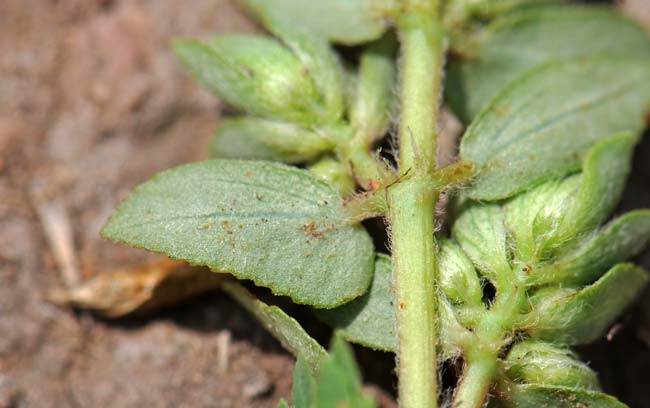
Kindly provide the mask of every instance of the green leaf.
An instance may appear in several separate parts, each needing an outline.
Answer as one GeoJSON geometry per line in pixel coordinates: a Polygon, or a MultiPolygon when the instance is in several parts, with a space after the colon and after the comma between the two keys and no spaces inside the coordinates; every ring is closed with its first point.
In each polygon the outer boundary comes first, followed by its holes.
{"type": "Polygon", "coordinates": [[[556,179],[542,184],[526,192],[517,195],[504,204],[505,224],[514,242],[515,257],[518,262],[530,265],[537,263],[541,260],[540,248],[550,236],[549,232],[557,227],[557,219],[561,218],[573,201],[580,184],[580,175],[573,175],[563,179],[556,179]]]}
{"type": "Polygon", "coordinates": [[[592,285],[578,291],[562,288],[544,288],[539,290],[532,295],[530,300],[533,310],[531,318],[531,325],[528,330],[531,336],[550,342],[562,344],[584,344],[597,339],[615,320],[619,315],[641,292],[648,280],[648,276],[646,272],[632,264],[618,264],[592,285]]]}
{"type": "Polygon", "coordinates": [[[220,125],[210,145],[210,152],[214,157],[221,158],[252,159],[278,161],[289,163],[299,163],[314,159],[324,152],[332,149],[335,145],[331,138],[296,124],[251,117],[239,117],[241,118],[223,120],[220,125]]]}
{"type": "Polygon", "coordinates": [[[643,115],[650,104],[650,87],[638,86],[650,77],[650,58],[627,55],[599,55],[601,56],[548,63],[528,72],[513,82],[486,107],[471,125],[462,141],[460,150],[462,159],[476,164],[479,170],[473,184],[466,193],[474,199],[493,200],[506,198],[547,180],[579,170],[582,157],[599,141],[614,134],[629,132],[636,133],[643,127],[643,115]]]}
{"type": "Polygon", "coordinates": [[[296,356],[303,358],[313,373],[317,372],[320,366],[321,361],[327,354],[320,344],[309,335],[296,320],[286,314],[283,310],[276,306],[270,306],[255,297],[237,282],[227,280],[222,284],[222,288],[250,313],[255,316],[270,333],[282,344],[284,348],[291,352],[296,356]]]}
{"type": "Polygon", "coordinates": [[[635,143],[635,138],[630,135],[622,135],[599,142],[587,155],[584,162],[580,188],[572,198],[564,213],[552,220],[553,228],[546,228],[547,236],[540,252],[544,253],[553,251],[561,247],[566,247],[571,241],[588,233],[605,221],[616,206],[624,189],[626,179],[630,171],[633,148],[635,143]]]}
{"type": "Polygon", "coordinates": [[[473,264],[458,245],[449,240],[441,240],[438,256],[440,287],[445,295],[451,302],[468,306],[482,306],[482,301],[483,293],[480,280],[473,264]]]}
{"type": "Polygon", "coordinates": [[[289,296],[296,302],[326,308],[338,306],[363,294],[370,284],[374,267],[374,251],[370,237],[361,226],[349,224],[342,200],[337,192],[305,171],[273,163],[229,160],[211,160],[187,165],[163,172],[139,187],[119,207],[101,232],[104,237],[196,264],[205,265],[218,272],[228,272],[240,279],[251,279],[258,285],[270,288],[274,293],[289,296]]]}
{"type": "Polygon", "coordinates": [[[379,38],[388,26],[387,16],[397,4],[395,0],[332,0],[324,1],[302,0],[240,0],[250,11],[261,19],[266,15],[276,13],[285,17],[288,21],[297,22],[318,34],[335,42],[350,45],[358,44],[379,38]]]}
{"type": "Polygon", "coordinates": [[[247,35],[231,35],[219,37],[208,43],[203,43],[193,40],[176,40],[173,44],[175,52],[197,80],[229,104],[254,116],[311,124],[320,121],[326,114],[317,88],[309,75],[305,75],[305,68],[301,62],[292,52],[277,41],[269,38],[247,35]]]}
{"type": "Polygon", "coordinates": [[[374,277],[369,290],[362,296],[338,308],[327,310],[315,310],[316,315],[335,329],[347,340],[378,350],[392,351],[396,350],[397,340],[396,323],[391,262],[388,256],[379,254],[376,261],[374,277]]]}
{"type": "Polygon", "coordinates": [[[343,197],[348,197],[353,194],[356,186],[349,168],[348,165],[337,160],[331,156],[325,156],[310,166],[309,167],[309,171],[315,176],[338,190],[343,197]]]}
{"type": "Polygon", "coordinates": [[[300,61],[321,95],[323,96],[324,104],[327,108],[327,121],[336,122],[341,118],[343,111],[343,71],[340,61],[328,43],[326,39],[303,27],[283,14],[275,13],[267,13],[262,16],[262,20],[271,33],[281,39],[300,61]]]}
{"type": "Polygon", "coordinates": [[[332,345],[329,356],[322,364],[317,380],[313,401],[313,408],[372,408],[377,406],[372,399],[363,394],[361,387],[361,377],[356,364],[351,348],[339,337],[335,335],[332,345]]]}
{"type": "Polygon", "coordinates": [[[603,393],[566,387],[537,385],[518,385],[510,389],[510,401],[499,401],[491,402],[489,407],[494,408],[541,408],[545,407],[552,408],[578,408],[582,407],[595,408],[629,408],[612,396],[603,393]]]}
{"type": "Polygon", "coordinates": [[[504,224],[504,216],[502,208],[498,205],[467,202],[452,227],[452,233],[455,238],[469,258],[480,272],[494,282],[498,276],[509,273],[510,269],[509,258],[506,243],[506,230],[504,224]]]}
{"type": "MultiPolygon", "coordinates": [[[[315,386],[314,372],[313,374],[308,365],[301,356],[298,356],[294,369],[292,391],[292,397],[294,408],[313,408],[312,400],[315,386]]],[[[321,362],[325,361],[327,355],[322,357],[321,362]]]]}
{"type": "MultiPolygon", "coordinates": [[[[339,334],[349,341],[363,345],[370,348],[388,351],[395,351],[397,347],[397,336],[393,284],[392,270],[389,256],[378,254],[373,282],[368,292],[359,298],[335,309],[316,311],[317,316],[335,328],[339,334]]],[[[446,299],[440,298],[438,314],[441,335],[440,356],[443,360],[450,359],[460,354],[459,344],[464,336],[470,333],[458,323],[453,307],[446,299]]],[[[438,259],[442,263],[450,263],[451,254],[438,259]]],[[[440,272],[449,271],[445,266],[440,266],[440,272]]],[[[476,273],[472,266],[471,272],[476,273]]],[[[465,259],[460,262],[470,262],[465,259]]]]}
{"type": "Polygon", "coordinates": [[[591,282],[613,265],[627,260],[639,254],[646,246],[650,240],[650,210],[636,210],[628,213],[614,220],[597,233],[587,239],[572,252],[568,253],[549,264],[540,265],[529,278],[529,283],[537,285],[552,283],[563,283],[567,285],[578,285],[591,282]]]}
{"type": "Polygon", "coordinates": [[[597,374],[584,363],[580,362],[571,350],[555,346],[551,344],[532,340],[526,340],[513,346],[504,362],[506,369],[506,373],[511,380],[531,384],[563,386],[574,388],[600,390],[597,374]]]}
{"type": "Polygon", "coordinates": [[[278,408],[289,408],[289,406],[285,400],[283,399],[281,399],[278,404],[278,408]]]}
{"type": "Polygon", "coordinates": [[[587,235],[610,215],[620,198],[630,167],[634,138],[628,135],[621,135],[601,141],[588,153],[584,161],[582,174],[571,176],[561,181],[551,181],[515,197],[505,205],[506,223],[516,242],[516,250],[519,260],[532,264],[554,257],[557,253],[571,249],[573,242],[587,235]]]}
{"type": "Polygon", "coordinates": [[[396,78],[395,55],[396,41],[392,35],[386,35],[381,39],[367,46],[362,53],[359,66],[359,73],[356,91],[349,115],[352,126],[364,133],[367,143],[371,143],[385,135],[389,124],[393,100],[393,89],[396,78]]]}
{"type": "MultiPolygon", "coordinates": [[[[485,31],[476,54],[459,60],[452,60],[447,78],[447,99],[453,110],[464,122],[469,123],[487,103],[511,81],[528,69],[554,59],[584,57],[606,53],[622,53],[626,52],[644,54],[650,50],[650,43],[642,28],[621,16],[609,8],[588,6],[557,6],[532,9],[512,14],[495,20],[485,31]]],[[[495,9],[490,0],[490,9],[495,9]]]]}

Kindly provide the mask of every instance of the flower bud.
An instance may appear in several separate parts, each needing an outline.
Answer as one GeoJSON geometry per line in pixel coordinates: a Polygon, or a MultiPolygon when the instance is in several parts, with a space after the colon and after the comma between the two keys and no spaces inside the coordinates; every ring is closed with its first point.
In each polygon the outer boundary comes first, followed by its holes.
{"type": "Polygon", "coordinates": [[[443,239],[440,243],[440,249],[438,254],[440,285],[445,295],[452,303],[459,304],[463,304],[467,306],[477,306],[482,305],[482,292],[480,280],[476,271],[472,263],[462,250],[461,248],[451,241],[443,239]]]}
{"type": "Polygon", "coordinates": [[[552,385],[594,390],[600,390],[597,374],[585,364],[579,361],[569,349],[558,347],[548,343],[531,340],[526,340],[513,346],[504,362],[507,376],[514,381],[531,384],[552,385]]]}
{"type": "Polygon", "coordinates": [[[628,305],[633,302],[643,289],[648,280],[647,272],[631,264],[617,264],[596,282],[580,290],[558,287],[547,287],[537,290],[530,298],[532,310],[528,319],[529,323],[528,332],[531,336],[554,343],[571,345],[588,343],[602,336],[608,328],[628,305]]]}
{"type": "Polygon", "coordinates": [[[318,91],[305,67],[293,53],[277,41],[269,38],[247,35],[221,36],[206,44],[193,40],[178,40],[174,42],[174,49],[184,63],[199,81],[229,104],[254,116],[311,124],[319,122],[325,109],[318,91]]]}
{"type": "Polygon", "coordinates": [[[301,163],[315,158],[324,152],[330,150],[335,144],[327,137],[293,123],[282,122],[250,117],[241,117],[222,121],[210,145],[210,151],[213,156],[219,158],[236,158],[243,159],[281,161],[288,163],[301,163]]]}

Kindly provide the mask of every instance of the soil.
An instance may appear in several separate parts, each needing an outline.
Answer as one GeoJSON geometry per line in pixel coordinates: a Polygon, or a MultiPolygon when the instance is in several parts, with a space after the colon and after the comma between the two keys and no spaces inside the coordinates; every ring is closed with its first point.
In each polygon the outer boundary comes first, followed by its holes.
{"type": "MultiPolygon", "coordinates": [[[[1,0],[0,11],[0,407],[275,407],[280,398],[289,396],[293,359],[244,311],[218,291],[152,316],[109,321],[58,308],[45,301],[42,295],[50,288],[63,286],[78,270],[81,280],[120,266],[137,265],[155,256],[101,240],[97,232],[117,203],[136,185],[160,170],[206,157],[205,146],[223,109],[219,102],[189,79],[169,50],[171,37],[207,37],[218,32],[251,32],[257,29],[230,0],[196,0],[189,2],[170,0],[1,0]],[[75,250],[71,276],[58,272],[56,248],[47,241],[46,226],[54,218],[60,227],[69,223],[75,250]]],[[[611,341],[604,340],[579,351],[601,375],[605,389],[634,407],[650,407],[646,391],[650,378],[650,292],[646,292],[645,301],[624,317],[611,341]]],[[[650,139],[638,150],[634,175],[621,209],[650,207],[650,139]]],[[[389,394],[394,393],[395,378],[389,375],[394,356],[358,349],[366,380],[389,394]]],[[[319,339],[326,342],[329,333],[302,308],[292,310],[319,339]]],[[[650,252],[639,259],[650,269],[650,252]]]]}

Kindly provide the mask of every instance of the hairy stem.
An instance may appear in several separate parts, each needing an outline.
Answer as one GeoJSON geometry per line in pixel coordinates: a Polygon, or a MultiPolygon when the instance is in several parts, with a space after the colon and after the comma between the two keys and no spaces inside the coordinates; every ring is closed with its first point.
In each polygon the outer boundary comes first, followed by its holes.
{"type": "Polygon", "coordinates": [[[485,406],[490,386],[497,371],[497,356],[488,352],[479,352],[472,355],[467,356],[462,379],[454,397],[452,408],[481,408],[485,406]]]}
{"type": "Polygon", "coordinates": [[[435,169],[436,133],[441,84],[441,72],[443,61],[443,41],[439,20],[437,0],[405,0],[404,13],[398,20],[398,30],[402,53],[400,72],[401,79],[400,166],[400,173],[409,176],[389,189],[389,212],[391,223],[394,274],[396,295],[396,307],[399,343],[398,348],[398,370],[400,403],[404,408],[434,408],[438,406],[437,365],[436,345],[437,337],[435,324],[436,310],[435,282],[436,276],[434,241],[434,210],[437,194],[432,188],[432,174],[435,169]]]}

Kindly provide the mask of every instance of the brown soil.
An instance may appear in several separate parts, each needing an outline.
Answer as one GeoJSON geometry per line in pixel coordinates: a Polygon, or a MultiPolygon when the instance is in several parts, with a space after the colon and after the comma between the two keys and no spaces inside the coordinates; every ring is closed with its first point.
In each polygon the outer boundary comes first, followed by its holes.
{"type": "MultiPolygon", "coordinates": [[[[204,148],[222,108],[213,96],[199,89],[184,73],[167,46],[172,36],[203,37],[219,32],[252,31],[255,27],[229,0],[195,0],[191,2],[168,0],[1,0],[0,13],[0,407],[275,407],[279,398],[289,396],[293,359],[246,313],[218,292],[150,317],[109,322],[54,307],[42,299],[46,289],[64,285],[41,222],[54,207],[71,224],[81,278],[85,278],[122,265],[135,265],[153,257],[147,253],[102,241],[97,232],[117,203],[137,184],[162,169],[205,157],[204,148]]],[[[583,353],[601,374],[606,388],[634,407],[650,407],[646,397],[650,374],[650,300],[630,313],[613,340],[587,347],[583,353]]],[[[630,185],[624,207],[650,206],[650,142],[638,152],[636,177],[630,185]]],[[[393,356],[365,351],[360,354],[366,377],[390,392],[395,378],[380,379],[390,368],[393,356]]],[[[328,334],[301,309],[294,310],[324,341],[328,334]]],[[[650,253],[641,260],[650,268],[650,253]]]]}

